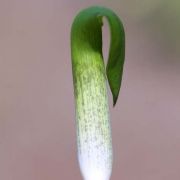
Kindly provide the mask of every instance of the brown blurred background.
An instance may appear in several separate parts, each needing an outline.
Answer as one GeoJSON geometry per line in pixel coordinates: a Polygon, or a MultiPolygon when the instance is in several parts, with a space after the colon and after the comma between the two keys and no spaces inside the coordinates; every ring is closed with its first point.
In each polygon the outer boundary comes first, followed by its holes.
{"type": "MultiPolygon", "coordinates": [[[[73,19],[79,10],[91,5],[102,5],[113,9],[121,18],[124,24],[126,32],[126,59],[122,86],[118,102],[115,108],[112,108],[111,94],[109,94],[111,109],[111,119],[113,136],[114,156],[114,162],[112,180],[180,180],[180,60],[180,0],[138,0],[134,1],[128,0],[101,1],[89,0],[85,1],[79,0],[0,0],[0,180],[81,180],[76,154],[76,141],[74,103],[71,68],[70,45],[70,30],[73,19]]],[[[104,32],[105,53],[107,57],[108,37],[108,27],[105,22],[104,32]]]]}

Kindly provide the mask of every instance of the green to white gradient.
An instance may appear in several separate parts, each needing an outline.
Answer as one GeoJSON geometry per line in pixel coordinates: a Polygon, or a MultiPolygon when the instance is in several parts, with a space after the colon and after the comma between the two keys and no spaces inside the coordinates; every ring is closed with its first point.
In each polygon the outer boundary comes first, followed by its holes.
{"type": "Polygon", "coordinates": [[[107,94],[106,81],[104,74],[97,68],[92,66],[86,69],[77,80],[77,91],[79,92],[76,98],[76,112],[77,130],[78,150],[78,154],[80,166],[83,175],[85,179],[90,180],[102,180],[109,179],[111,173],[112,165],[112,153],[111,132],[109,118],[109,114],[107,94]]]}
{"type": "Polygon", "coordinates": [[[81,171],[85,180],[109,180],[111,175],[113,158],[111,130],[110,124],[108,100],[106,83],[108,79],[113,96],[114,106],[118,96],[121,83],[124,59],[124,32],[122,24],[118,18],[111,10],[100,7],[91,7],[79,13],[75,19],[72,26],[71,37],[71,43],[72,63],[74,86],[76,113],[77,139],[78,149],[78,157],[81,171]],[[111,43],[107,68],[105,69],[102,52],[102,32],[101,28],[103,15],[107,17],[111,30],[111,43]]]}

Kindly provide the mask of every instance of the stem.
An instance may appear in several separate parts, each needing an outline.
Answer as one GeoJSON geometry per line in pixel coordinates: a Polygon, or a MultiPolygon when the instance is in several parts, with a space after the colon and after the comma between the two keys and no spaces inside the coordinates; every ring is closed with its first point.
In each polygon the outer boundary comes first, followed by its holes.
{"type": "Polygon", "coordinates": [[[74,89],[76,108],[77,139],[78,143],[78,157],[81,171],[85,180],[109,180],[112,169],[112,151],[111,132],[109,116],[109,111],[107,91],[106,80],[106,72],[113,96],[114,104],[115,105],[118,96],[121,83],[124,59],[124,32],[123,27],[118,17],[109,9],[98,7],[91,7],[80,12],[75,19],[71,31],[71,43],[72,63],[73,75],[74,89]],[[102,31],[101,29],[103,16],[107,17],[107,19],[111,28],[111,42],[108,62],[106,70],[105,69],[102,52],[102,31]]]}

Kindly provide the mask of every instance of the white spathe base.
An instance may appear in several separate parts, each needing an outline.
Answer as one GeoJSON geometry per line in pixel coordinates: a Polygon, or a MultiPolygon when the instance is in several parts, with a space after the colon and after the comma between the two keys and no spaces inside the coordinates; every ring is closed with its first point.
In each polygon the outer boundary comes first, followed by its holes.
{"type": "Polygon", "coordinates": [[[111,164],[111,159],[109,156],[109,154],[97,152],[94,151],[89,154],[79,154],[79,162],[81,171],[84,178],[84,180],[109,180],[110,178],[111,173],[112,169],[111,164]]]}

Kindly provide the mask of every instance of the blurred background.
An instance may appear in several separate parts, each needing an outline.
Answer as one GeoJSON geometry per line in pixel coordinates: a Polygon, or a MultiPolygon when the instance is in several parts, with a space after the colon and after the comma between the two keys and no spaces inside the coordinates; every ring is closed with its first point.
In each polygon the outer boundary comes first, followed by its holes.
{"type": "MultiPolygon", "coordinates": [[[[70,43],[70,28],[75,15],[83,8],[93,5],[102,5],[113,9],[121,18],[125,27],[126,37],[126,59],[121,92],[116,107],[112,108],[111,94],[109,93],[113,139],[114,157],[112,180],[180,180],[180,66],[180,0],[137,0],[133,1],[127,0],[100,1],[90,0],[85,1],[81,0],[0,0],[0,180],[81,180],[76,153],[76,140],[74,102],[71,68],[70,43]]],[[[107,22],[103,28],[104,50],[105,56],[107,57],[109,34],[107,22]]]]}

